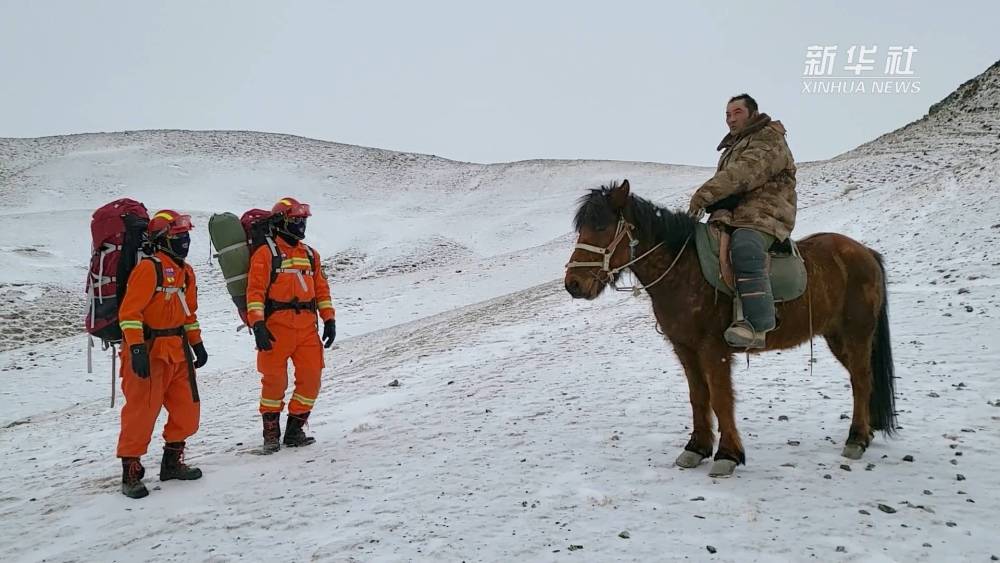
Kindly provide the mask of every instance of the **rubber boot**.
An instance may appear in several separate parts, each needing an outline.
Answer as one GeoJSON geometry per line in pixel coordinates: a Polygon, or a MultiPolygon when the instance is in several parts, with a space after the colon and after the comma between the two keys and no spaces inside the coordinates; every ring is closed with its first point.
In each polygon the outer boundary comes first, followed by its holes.
{"type": "MultiPolygon", "coordinates": [[[[724,338],[730,346],[743,349],[762,349],[766,347],[766,333],[775,328],[775,317],[773,300],[769,290],[765,296],[740,296],[738,305],[744,317],[735,321],[724,333],[724,338]],[[768,327],[763,329],[757,327],[768,327]]],[[[771,286],[768,282],[768,291],[771,286]]]]}
{"type": "Polygon", "coordinates": [[[766,333],[776,327],[774,302],[768,269],[767,240],[759,233],[750,229],[737,229],[732,236],[731,256],[736,282],[736,287],[742,310],[743,318],[734,322],[725,332],[724,337],[729,346],[746,349],[757,349],[766,347],[766,333]]]}
{"type": "Polygon", "coordinates": [[[138,457],[126,457],[121,458],[122,464],[122,493],[130,498],[137,499],[146,497],[149,493],[142,481],[145,471],[138,457]]]}
{"type": "Polygon", "coordinates": [[[303,428],[309,418],[310,412],[296,414],[288,413],[287,425],[283,441],[284,445],[291,447],[298,447],[310,445],[315,442],[315,438],[305,435],[303,428]]]}
{"type": "Polygon", "coordinates": [[[262,414],[263,428],[263,436],[264,442],[262,448],[263,452],[270,453],[277,452],[280,448],[281,429],[280,424],[280,412],[267,412],[262,414]]]}
{"type": "Polygon", "coordinates": [[[164,451],[161,463],[159,477],[161,481],[174,480],[172,479],[185,480],[195,480],[202,477],[202,471],[197,468],[189,466],[183,462],[185,442],[169,442],[164,445],[164,451]]]}

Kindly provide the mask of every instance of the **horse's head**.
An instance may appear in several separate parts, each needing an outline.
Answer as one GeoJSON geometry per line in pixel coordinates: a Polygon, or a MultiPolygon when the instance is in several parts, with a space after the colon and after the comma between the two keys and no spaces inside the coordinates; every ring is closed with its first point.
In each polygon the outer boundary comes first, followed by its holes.
{"type": "Polygon", "coordinates": [[[595,299],[609,284],[614,284],[622,270],[634,254],[637,241],[633,233],[634,227],[627,219],[630,200],[630,187],[627,179],[620,184],[613,183],[608,187],[592,190],[581,198],[575,221],[578,238],[566,269],[565,288],[573,298],[595,299]]]}

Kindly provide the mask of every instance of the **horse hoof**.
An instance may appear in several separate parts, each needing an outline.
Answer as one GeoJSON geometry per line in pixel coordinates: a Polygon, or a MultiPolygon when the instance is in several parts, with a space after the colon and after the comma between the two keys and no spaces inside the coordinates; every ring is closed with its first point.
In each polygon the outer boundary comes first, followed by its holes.
{"type": "Polygon", "coordinates": [[[719,459],[714,461],[709,473],[709,477],[725,478],[733,475],[737,466],[737,462],[727,459],[719,459]]]}
{"type": "Polygon", "coordinates": [[[864,452],[864,447],[858,444],[852,444],[846,444],[843,449],[842,456],[852,460],[856,460],[861,459],[864,452]]]}
{"type": "Polygon", "coordinates": [[[706,458],[700,454],[685,449],[678,457],[675,462],[676,465],[682,468],[691,469],[696,467],[706,458]]]}

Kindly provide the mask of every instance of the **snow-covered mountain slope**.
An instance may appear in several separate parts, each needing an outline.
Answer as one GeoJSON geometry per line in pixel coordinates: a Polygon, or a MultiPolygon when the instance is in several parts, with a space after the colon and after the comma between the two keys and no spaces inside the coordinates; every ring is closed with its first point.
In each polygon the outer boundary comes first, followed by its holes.
{"type": "MultiPolygon", "coordinates": [[[[7,227],[0,236],[0,378],[0,447],[5,455],[0,481],[0,549],[9,559],[29,561],[250,560],[275,557],[299,560],[674,560],[983,560],[996,553],[1000,384],[993,372],[1000,363],[1000,205],[996,198],[1000,66],[994,65],[914,123],[831,160],[801,165],[799,236],[828,229],[843,232],[883,252],[888,263],[902,433],[892,442],[879,438],[860,463],[838,457],[850,409],[848,375],[819,342],[811,376],[806,349],[761,356],[737,372],[738,407],[749,463],[733,479],[713,481],[701,470],[682,471],[671,465],[690,432],[686,382],[672,352],[656,332],[647,301],[616,293],[586,304],[569,299],[559,281],[573,241],[570,222],[576,198],[587,188],[627,176],[638,194],[677,208],[711,169],[626,162],[542,161],[481,165],[262,133],[158,131],[0,140],[0,217],[7,227]],[[91,210],[123,195],[193,213],[197,224],[192,259],[201,284],[201,320],[211,361],[201,372],[203,427],[189,443],[189,460],[206,471],[200,482],[166,483],[138,503],[118,494],[117,409],[109,409],[110,364],[100,356],[95,374],[85,374],[80,323],[91,210]],[[312,425],[317,445],[264,458],[240,454],[260,438],[252,344],[238,324],[217,268],[208,261],[206,218],[214,212],[266,205],[290,194],[314,205],[309,237],[331,274],[341,336],[332,350],[312,425]]],[[[144,462],[155,470],[158,436],[144,462]]]]}

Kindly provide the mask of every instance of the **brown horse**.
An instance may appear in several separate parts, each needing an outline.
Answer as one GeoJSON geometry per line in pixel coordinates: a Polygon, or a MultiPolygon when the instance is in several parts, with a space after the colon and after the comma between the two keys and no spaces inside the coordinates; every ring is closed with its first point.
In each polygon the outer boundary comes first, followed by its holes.
{"type": "MultiPolygon", "coordinates": [[[[746,457],[736,424],[731,367],[736,350],[728,346],[722,336],[732,319],[732,299],[718,295],[702,274],[693,238],[696,221],[684,213],[672,212],[631,194],[627,180],[591,191],[581,198],[574,224],[580,236],[567,268],[565,287],[574,298],[594,299],[627,268],[650,295],[656,321],[673,348],[686,373],[693,413],[693,433],[676,462],[680,467],[695,467],[712,454],[714,442],[712,410],[718,420],[721,436],[710,476],[729,476],[746,457]]],[[[767,335],[767,350],[787,349],[801,344],[815,335],[823,335],[833,353],[849,372],[853,393],[853,417],[842,456],[859,460],[877,430],[891,436],[896,428],[894,406],[894,379],[889,335],[885,271],[880,254],[845,236],[832,233],[813,235],[797,243],[809,276],[807,295],[776,306],[780,325],[767,335]]]]}

